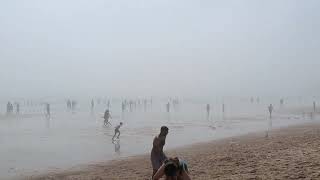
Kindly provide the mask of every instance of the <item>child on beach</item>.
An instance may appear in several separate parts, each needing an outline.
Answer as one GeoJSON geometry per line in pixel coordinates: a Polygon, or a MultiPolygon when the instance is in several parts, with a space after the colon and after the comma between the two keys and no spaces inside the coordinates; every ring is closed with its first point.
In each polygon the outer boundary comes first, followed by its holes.
{"type": "Polygon", "coordinates": [[[164,176],[164,174],[166,178],[164,179],[169,180],[191,180],[190,176],[189,175],[187,164],[186,162],[182,160],[177,157],[173,158],[171,158],[165,161],[163,164],[156,173],[153,178],[153,180],[158,180],[164,176]]]}
{"type": "Polygon", "coordinates": [[[112,139],[113,141],[115,137],[118,133],[117,139],[118,138],[119,140],[120,132],[119,128],[120,130],[120,128],[123,124],[121,121],[119,125],[115,127],[115,133],[112,139]]]}

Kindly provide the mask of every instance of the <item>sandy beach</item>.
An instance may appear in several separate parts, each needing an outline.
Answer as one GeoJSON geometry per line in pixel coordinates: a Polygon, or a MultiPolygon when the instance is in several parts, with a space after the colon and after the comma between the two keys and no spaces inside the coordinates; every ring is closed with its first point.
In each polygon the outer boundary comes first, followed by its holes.
{"type": "MultiPolygon", "coordinates": [[[[283,128],[271,131],[266,138],[266,132],[256,133],[251,133],[247,135],[208,142],[195,144],[191,146],[186,146],[165,152],[171,156],[178,156],[187,160],[192,179],[320,179],[320,124],[312,124],[308,124],[283,128]]],[[[89,180],[94,179],[103,179],[107,180],[114,179],[150,179],[151,167],[149,160],[149,154],[136,156],[94,165],[90,165],[87,167],[75,168],[60,172],[52,172],[45,175],[24,177],[23,179],[45,180],[48,179],[85,179],[89,180]]]]}

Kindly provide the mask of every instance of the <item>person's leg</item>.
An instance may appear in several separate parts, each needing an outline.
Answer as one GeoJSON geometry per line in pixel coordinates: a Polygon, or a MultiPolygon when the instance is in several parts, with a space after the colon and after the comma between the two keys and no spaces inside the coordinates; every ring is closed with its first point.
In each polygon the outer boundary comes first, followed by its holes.
{"type": "Polygon", "coordinates": [[[155,154],[152,152],[151,153],[151,162],[153,171],[152,175],[152,179],[153,177],[156,173],[158,169],[160,166],[160,161],[159,156],[155,154]]]}
{"type": "Polygon", "coordinates": [[[120,132],[121,131],[118,131],[118,135],[117,137],[119,140],[120,132]]]}
{"type": "Polygon", "coordinates": [[[153,178],[157,171],[157,169],[153,169],[153,171],[152,178],[153,178]]]}
{"type": "Polygon", "coordinates": [[[114,135],[112,139],[113,140],[114,140],[114,136],[115,137],[117,132],[115,131],[114,135]]]}

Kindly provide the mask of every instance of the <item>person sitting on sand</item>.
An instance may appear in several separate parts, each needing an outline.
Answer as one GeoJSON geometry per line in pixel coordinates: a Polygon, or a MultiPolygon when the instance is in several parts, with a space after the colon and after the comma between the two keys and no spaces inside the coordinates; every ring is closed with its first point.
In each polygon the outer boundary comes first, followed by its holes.
{"type": "Polygon", "coordinates": [[[171,158],[165,161],[163,164],[156,173],[153,178],[153,180],[158,180],[164,176],[165,174],[165,180],[191,180],[190,176],[189,175],[187,164],[186,162],[182,160],[177,157],[173,158],[171,158]]]}
{"type": "Polygon", "coordinates": [[[169,127],[163,126],[161,128],[160,134],[154,138],[153,143],[153,147],[151,153],[151,161],[153,169],[153,173],[152,178],[158,170],[162,164],[167,158],[163,151],[163,148],[165,144],[166,137],[168,133],[169,129],[167,128],[169,127]]]}
{"type": "Polygon", "coordinates": [[[121,121],[119,125],[115,127],[115,133],[112,139],[113,141],[115,137],[118,133],[117,139],[118,138],[119,140],[120,132],[119,128],[120,130],[120,128],[123,124],[121,121]]]}

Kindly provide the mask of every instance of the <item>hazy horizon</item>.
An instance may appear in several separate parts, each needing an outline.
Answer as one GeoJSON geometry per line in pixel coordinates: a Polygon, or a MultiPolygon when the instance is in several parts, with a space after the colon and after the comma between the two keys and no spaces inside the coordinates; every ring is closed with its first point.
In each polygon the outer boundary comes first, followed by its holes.
{"type": "Polygon", "coordinates": [[[270,1],[208,1],[142,1],[107,1],[97,0],[93,1],[73,0],[41,1],[35,0],[25,1],[12,0],[0,2],[0,79],[1,85],[0,98],[9,97],[78,96],[180,96],[255,96],[259,95],[268,96],[272,95],[279,96],[319,95],[320,89],[320,45],[320,12],[317,12],[320,7],[320,1],[313,0],[303,1],[294,0],[270,1]]]}

